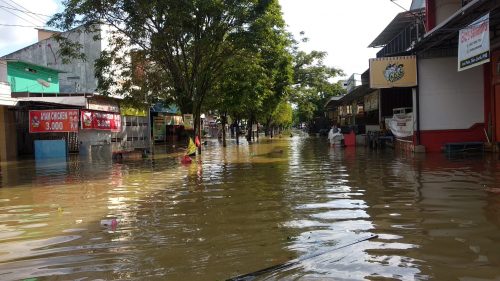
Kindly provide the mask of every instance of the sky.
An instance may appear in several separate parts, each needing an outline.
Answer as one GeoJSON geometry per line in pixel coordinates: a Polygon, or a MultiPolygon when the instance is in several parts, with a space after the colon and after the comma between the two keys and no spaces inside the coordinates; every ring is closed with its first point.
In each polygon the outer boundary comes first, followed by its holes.
{"type": "MultiPolygon", "coordinates": [[[[306,43],[301,43],[301,49],[308,51],[315,50],[328,52],[328,56],[325,61],[326,65],[342,69],[347,77],[354,73],[363,73],[368,67],[368,59],[374,57],[378,49],[368,48],[368,46],[397,14],[404,10],[388,0],[279,0],[282,8],[284,18],[288,25],[288,30],[298,38],[301,31],[305,31],[305,36],[310,40],[306,43]]],[[[23,27],[1,26],[6,24],[30,26],[42,26],[49,16],[61,10],[61,0],[0,0],[0,56],[7,54],[36,42],[37,38],[37,31],[32,27],[23,27]],[[8,8],[26,9],[39,15],[22,13],[8,8]]],[[[408,10],[411,0],[393,0],[408,10]]]]}

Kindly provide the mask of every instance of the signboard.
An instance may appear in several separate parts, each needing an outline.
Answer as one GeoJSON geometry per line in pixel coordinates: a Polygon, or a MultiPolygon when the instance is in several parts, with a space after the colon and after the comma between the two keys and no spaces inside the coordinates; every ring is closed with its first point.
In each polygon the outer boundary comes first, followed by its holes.
{"type": "Polygon", "coordinates": [[[183,121],[182,116],[173,116],[174,121],[174,125],[179,125],[177,126],[183,125],[183,121]]]}
{"type": "Polygon", "coordinates": [[[378,92],[374,92],[364,97],[364,107],[365,111],[369,111],[378,110],[378,105],[379,97],[378,92]]]}
{"type": "Polygon", "coordinates": [[[99,99],[95,98],[92,98],[87,100],[87,109],[99,111],[112,112],[119,113],[120,111],[120,107],[119,109],[118,103],[112,100],[99,99]]]}
{"type": "Polygon", "coordinates": [[[184,121],[184,128],[187,130],[193,130],[194,128],[194,124],[193,115],[191,114],[185,114],[183,115],[184,121]]]}
{"type": "Polygon", "coordinates": [[[458,51],[458,71],[465,70],[485,63],[490,62],[490,47],[489,24],[489,13],[465,28],[460,30],[459,34],[458,51]]]}
{"type": "Polygon", "coordinates": [[[401,87],[412,87],[417,86],[417,71],[416,56],[401,56],[399,57],[393,57],[370,59],[370,87],[374,89],[401,87]]]}
{"type": "Polygon", "coordinates": [[[157,140],[165,140],[166,138],[166,117],[168,116],[155,116],[153,121],[153,131],[154,139],[157,140]]]}
{"type": "Polygon", "coordinates": [[[95,111],[81,110],[81,123],[82,129],[108,130],[115,132],[119,132],[121,129],[121,117],[118,113],[99,112],[95,111]]]}
{"type": "Polygon", "coordinates": [[[29,111],[29,133],[40,133],[63,132],[77,132],[78,130],[79,113],[77,109],[71,109],[67,110],[61,109],[63,110],[33,110],[29,111]]]}
{"type": "Polygon", "coordinates": [[[345,87],[348,93],[352,92],[354,89],[362,84],[361,81],[361,75],[359,74],[353,74],[345,83],[345,87]]]}

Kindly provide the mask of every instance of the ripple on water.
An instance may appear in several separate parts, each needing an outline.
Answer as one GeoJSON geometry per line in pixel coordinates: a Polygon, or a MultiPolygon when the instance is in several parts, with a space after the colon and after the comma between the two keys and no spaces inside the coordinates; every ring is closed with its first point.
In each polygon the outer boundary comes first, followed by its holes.
{"type": "Polygon", "coordinates": [[[24,175],[16,179],[9,179],[15,186],[0,190],[0,280],[17,280],[31,278],[77,280],[224,280],[230,277],[299,258],[301,262],[285,270],[272,273],[262,278],[272,280],[381,280],[385,279],[408,280],[458,280],[464,277],[479,280],[492,280],[499,274],[496,265],[500,260],[500,241],[498,235],[500,201],[483,193],[482,184],[494,187],[500,180],[500,170],[496,160],[480,161],[447,160],[431,155],[416,158],[398,155],[388,151],[329,149],[325,140],[320,138],[295,138],[264,141],[250,145],[233,145],[221,150],[216,141],[208,143],[199,165],[178,166],[178,154],[161,159],[116,163],[71,162],[61,170],[44,170],[26,164],[19,170],[10,171],[5,175],[24,175]],[[374,232],[379,238],[336,250],[337,246],[354,241],[374,232]],[[101,227],[100,220],[119,219],[117,227],[101,227]],[[284,151],[270,157],[253,155],[267,155],[273,151],[284,151]]]}

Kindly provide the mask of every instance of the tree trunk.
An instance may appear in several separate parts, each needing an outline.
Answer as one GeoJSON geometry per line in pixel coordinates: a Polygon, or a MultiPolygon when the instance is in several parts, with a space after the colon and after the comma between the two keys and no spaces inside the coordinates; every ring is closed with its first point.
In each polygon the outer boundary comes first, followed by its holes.
{"type": "Polygon", "coordinates": [[[196,136],[198,136],[200,143],[200,144],[198,147],[198,153],[200,156],[202,151],[201,146],[201,118],[200,113],[201,109],[200,106],[195,105],[194,108],[193,112],[194,130],[193,134],[194,136],[194,141],[196,141],[196,136]]]}
{"type": "Polygon", "coordinates": [[[252,113],[247,123],[247,140],[250,144],[252,141],[252,127],[254,122],[254,118],[253,113],[252,113]]]}
{"type": "Polygon", "coordinates": [[[239,120],[236,120],[235,126],[236,134],[236,144],[239,145],[239,120]]]}
{"type": "Polygon", "coordinates": [[[267,119],[266,117],[265,133],[266,138],[267,136],[271,135],[272,138],[271,129],[271,121],[272,121],[271,117],[268,117],[267,119]]]}
{"type": "Polygon", "coordinates": [[[226,132],[225,128],[227,121],[227,114],[224,114],[222,117],[221,124],[222,122],[222,137],[223,147],[225,147],[227,146],[226,139],[226,132]]]}

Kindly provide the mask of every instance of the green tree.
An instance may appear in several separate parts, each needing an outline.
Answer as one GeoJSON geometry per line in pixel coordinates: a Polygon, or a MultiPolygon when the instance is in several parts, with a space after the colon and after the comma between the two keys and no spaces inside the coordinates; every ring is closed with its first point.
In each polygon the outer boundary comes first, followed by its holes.
{"type": "Polygon", "coordinates": [[[272,115],[273,115],[274,124],[280,128],[285,129],[283,128],[288,128],[291,126],[292,122],[293,114],[293,110],[291,104],[287,101],[283,101],[281,102],[280,102],[276,109],[273,113],[272,115]]]}
{"type": "Polygon", "coordinates": [[[64,11],[54,16],[48,23],[63,30],[68,30],[78,25],[84,25],[90,29],[95,28],[95,22],[104,23],[113,27],[115,31],[112,35],[113,39],[110,51],[103,53],[99,64],[100,86],[104,92],[113,86],[117,86],[134,99],[142,100],[146,94],[152,98],[169,98],[178,105],[183,113],[193,113],[195,117],[195,133],[198,127],[201,108],[206,97],[212,93],[217,80],[221,78],[225,64],[232,57],[240,42],[249,36],[249,27],[266,12],[273,0],[189,0],[185,1],[165,0],[67,0],[63,3],[64,11]],[[135,71],[125,58],[130,50],[130,45],[138,48],[150,66],[142,73],[145,82],[143,86],[134,85],[132,77],[135,71]],[[117,83],[115,76],[126,82],[117,83]]]}
{"type": "Polygon", "coordinates": [[[240,38],[236,55],[231,58],[225,66],[224,73],[218,84],[217,95],[213,97],[215,102],[211,102],[222,116],[231,115],[233,120],[247,119],[248,131],[247,138],[250,142],[251,126],[262,116],[271,116],[281,100],[285,98],[292,81],[292,58],[290,52],[291,41],[285,29],[285,23],[281,14],[281,9],[277,0],[271,0],[266,11],[249,26],[249,32],[240,38]]]}
{"type": "Polygon", "coordinates": [[[311,122],[315,117],[323,115],[325,103],[333,96],[344,94],[344,90],[339,82],[335,83],[333,79],[338,76],[343,76],[342,70],[324,65],[324,59],[328,53],[316,51],[308,53],[296,49],[294,53],[294,59],[293,63],[294,73],[294,83],[291,98],[292,102],[297,105],[296,114],[297,119],[295,123],[307,122],[311,122]]]}

